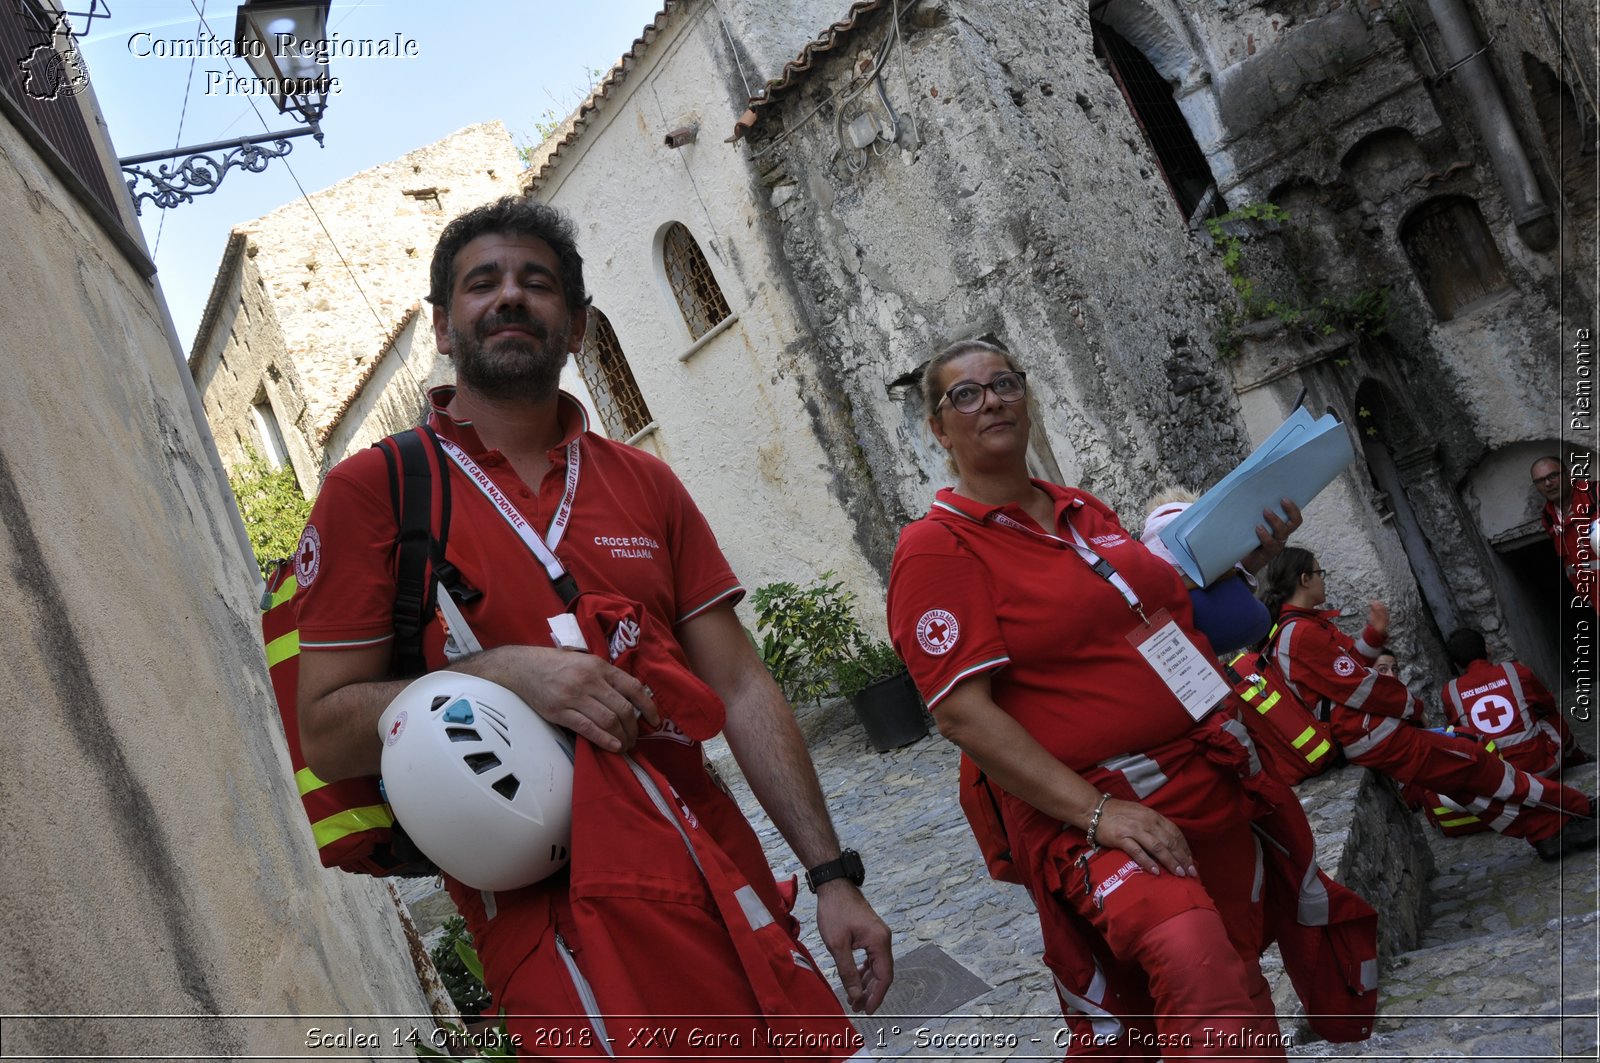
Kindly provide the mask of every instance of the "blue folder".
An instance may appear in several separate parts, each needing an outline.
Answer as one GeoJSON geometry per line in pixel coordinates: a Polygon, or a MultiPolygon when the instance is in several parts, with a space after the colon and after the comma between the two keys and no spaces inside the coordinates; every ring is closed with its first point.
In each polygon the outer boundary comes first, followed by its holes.
{"type": "Polygon", "coordinates": [[[1349,432],[1331,412],[1315,418],[1301,406],[1252,454],[1164,528],[1159,535],[1191,581],[1206,587],[1259,545],[1254,527],[1263,522],[1263,511],[1270,509],[1282,514],[1280,502],[1286,497],[1303,508],[1355,459],[1349,432]]]}

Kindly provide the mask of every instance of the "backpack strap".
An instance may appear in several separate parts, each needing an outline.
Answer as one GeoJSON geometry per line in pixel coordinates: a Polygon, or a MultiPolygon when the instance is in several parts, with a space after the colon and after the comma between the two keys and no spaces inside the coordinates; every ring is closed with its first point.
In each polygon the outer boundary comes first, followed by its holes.
{"type": "MultiPolygon", "coordinates": [[[[388,466],[391,500],[398,523],[396,594],[393,611],[394,641],[394,673],[403,677],[418,674],[425,670],[421,650],[421,632],[434,603],[434,587],[429,572],[432,553],[432,507],[434,475],[420,430],[410,430],[390,436],[381,446],[388,466]]],[[[448,476],[436,478],[445,485],[441,499],[443,514],[448,515],[448,476]]],[[[441,521],[441,536],[447,533],[447,524],[441,521]]]]}
{"type": "Polygon", "coordinates": [[[384,454],[388,468],[391,505],[397,521],[396,595],[393,612],[394,642],[394,673],[400,677],[420,674],[427,669],[422,651],[422,632],[436,605],[437,586],[443,585],[454,599],[465,604],[481,596],[481,591],[471,586],[445,555],[451,517],[451,486],[446,456],[435,432],[425,425],[393,435],[377,444],[384,454]],[[437,522],[434,511],[434,497],[438,497],[437,522]]]}

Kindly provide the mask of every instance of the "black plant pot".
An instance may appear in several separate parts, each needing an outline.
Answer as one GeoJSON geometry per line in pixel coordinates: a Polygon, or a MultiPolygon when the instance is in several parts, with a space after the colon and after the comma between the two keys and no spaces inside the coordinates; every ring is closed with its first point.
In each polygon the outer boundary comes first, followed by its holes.
{"type": "Polygon", "coordinates": [[[903,672],[871,683],[849,698],[858,719],[866,730],[876,751],[885,752],[905,745],[924,737],[927,732],[925,713],[921,699],[907,672],[903,672]]]}

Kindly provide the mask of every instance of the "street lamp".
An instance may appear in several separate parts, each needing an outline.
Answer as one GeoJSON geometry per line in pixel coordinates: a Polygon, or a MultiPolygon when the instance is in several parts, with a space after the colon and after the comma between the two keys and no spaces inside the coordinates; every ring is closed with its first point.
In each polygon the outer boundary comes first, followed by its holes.
{"type": "Polygon", "coordinates": [[[293,115],[304,127],[119,158],[138,215],[145,199],[165,210],[216,190],[228,170],[235,167],[251,172],[263,172],[272,159],[287,156],[292,149],[291,139],[311,134],[321,145],[323,136],[319,123],[326,107],[330,80],[325,58],[327,46],[327,17],[332,0],[248,0],[238,8],[233,54],[245,59],[254,75],[254,86],[261,94],[270,96],[280,113],[293,115]],[[163,165],[153,172],[142,165],[165,160],[182,160],[173,165],[163,165]],[[139,191],[141,179],[152,186],[150,190],[139,191]]]}
{"type": "Polygon", "coordinates": [[[250,0],[238,9],[234,53],[245,58],[258,79],[271,85],[271,95],[280,113],[297,112],[301,119],[314,127],[325,109],[329,78],[327,64],[318,62],[327,46],[327,19],[331,0],[307,3],[300,0],[250,0]]]}

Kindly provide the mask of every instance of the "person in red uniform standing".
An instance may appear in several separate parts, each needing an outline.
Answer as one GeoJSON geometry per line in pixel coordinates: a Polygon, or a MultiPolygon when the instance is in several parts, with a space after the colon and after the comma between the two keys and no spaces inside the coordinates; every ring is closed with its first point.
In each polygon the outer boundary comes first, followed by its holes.
{"type": "Polygon", "coordinates": [[[1590,533],[1592,524],[1597,515],[1594,487],[1588,478],[1573,480],[1560,460],[1552,455],[1536,459],[1531,468],[1532,483],[1545,502],[1541,515],[1542,526],[1550,539],[1575,594],[1574,608],[1592,608],[1600,613],[1600,596],[1596,595],[1595,576],[1600,559],[1596,557],[1590,533]]]}
{"type": "MultiPolygon", "coordinates": [[[[430,622],[422,636],[427,667],[477,675],[507,687],[549,722],[573,732],[602,756],[629,754],[663,778],[682,806],[673,821],[704,853],[704,882],[673,878],[631,853],[625,818],[607,827],[610,803],[575,792],[575,815],[600,824],[597,835],[574,836],[571,868],[532,886],[485,895],[446,878],[484,959],[487,982],[525,1056],[559,1058],[663,1052],[840,1059],[852,1056],[860,1041],[797,939],[781,941],[779,982],[801,971],[814,1039],[796,1050],[750,1033],[718,1048],[652,1034],[704,1014],[744,1015],[735,1029],[775,1028],[773,978],[756,975],[750,948],[775,922],[795,932],[752,830],[705,774],[699,744],[685,732],[726,710],[724,734],[754,792],[811,874],[821,936],[834,956],[851,1005],[869,1012],[878,1007],[893,975],[888,930],[861,894],[860,858],[839,846],[802,736],[732,610],[742,592],[703,518],[671,471],[653,457],[587,432],[581,405],[557,389],[561,367],[583,341],[588,305],[572,220],[537,201],[509,197],[456,218],[442,233],[431,268],[436,344],[456,363],[457,384],[433,392],[428,424],[443,442],[454,504],[446,557],[482,595],[459,609],[485,650],[456,658],[448,652],[443,622],[430,622]],[[601,656],[555,649],[547,621],[563,604],[525,542],[530,530],[553,549],[581,588],[632,602],[643,624],[622,634],[656,640],[649,658],[669,673],[651,688],[601,656]],[[713,871],[750,885],[738,891],[733,919],[711,885],[713,871]],[[704,694],[669,717],[662,691],[695,687],[704,694]],[[575,898],[579,873],[603,884],[580,904],[575,898]],[[628,917],[611,922],[584,916],[590,903],[628,917]],[[612,960],[598,978],[584,971],[590,957],[612,960]],[[605,1024],[607,1004],[628,1014],[605,1024]]],[[[321,491],[299,550],[300,722],[307,764],[325,781],[379,772],[381,746],[375,722],[409,679],[391,674],[396,525],[382,453],[368,449],[335,467],[321,491]]],[[[618,802],[618,816],[651,807],[636,794],[618,802]]]]}
{"type": "Polygon", "coordinates": [[[1370,602],[1366,628],[1355,640],[1332,623],[1337,611],[1318,611],[1326,598],[1325,573],[1309,550],[1288,546],[1268,567],[1262,596],[1278,620],[1267,652],[1285,682],[1322,719],[1327,720],[1348,761],[1380,772],[1444,798],[1487,821],[1494,831],[1528,840],[1545,860],[1596,845],[1591,800],[1575,789],[1522,772],[1474,741],[1446,736],[1421,728],[1422,704],[1398,678],[1379,674],[1371,667],[1388,638],[1389,611],[1382,601],[1370,602]]]}
{"type": "Polygon", "coordinates": [[[1552,779],[1561,768],[1586,764],[1592,759],[1578,744],[1575,734],[1564,721],[1550,692],[1527,666],[1517,661],[1491,663],[1483,634],[1469,627],[1454,631],[1446,640],[1446,651],[1459,675],[1444,684],[1440,695],[1446,722],[1457,730],[1493,741],[1500,756],[1524,771],[1552,779]]]}
{"type": "Polygon", "coordinates": [[[1254,809],[1238,764],[1213,753],[1249,745],[1231,711],[1208,711],[1230,695],[1204,640],[1192,627],[1190,598],[1174,570],[1127,533],[1109,508],[1083,491],[1031,479],[1024,464],[1030,428],[1025,379],[1006,352],[988,343],[967,340],[940,352],[924,369],[923,388],[930,429],[950,457],[958,482],[939,493],[927,516],[905,528],[894,555],[887,603],[891,636],[945,736],[958,745],[991,783],[1017,872],[1040,910],[1046,953],[1073,1036],[1068,1055],[1102,1051],[1171,1059],[1194,1056],[1283,1058],[1283,1042],[1258,960],[1267,936],[1258,885],[1264,854],[1249,826],[1254,809]]]}

